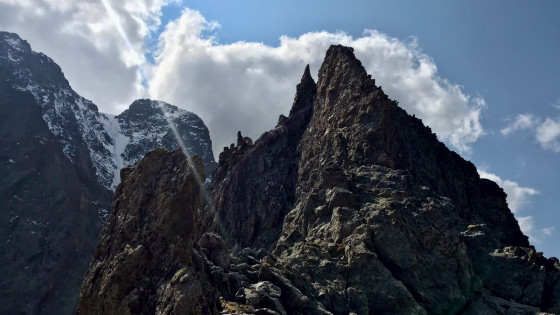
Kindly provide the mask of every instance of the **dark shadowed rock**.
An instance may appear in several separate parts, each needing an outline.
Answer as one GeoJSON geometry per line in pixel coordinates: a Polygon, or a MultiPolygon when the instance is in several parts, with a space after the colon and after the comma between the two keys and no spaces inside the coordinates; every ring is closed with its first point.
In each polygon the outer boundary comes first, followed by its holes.
{"type": "Polygon", "coordinates": [[[214,174],[213,189],[214,200],[213,207],[207,211],[214,215],[208,218],[216,231],[224,236],[227,243],[243,246],[269,247],[278,238],[284,217],[293,204],[295,192],[295,183],[299,153],[298,144],[311,116],[316,87],[307,67],[300,84],[298,84],[293,106],[289,116],[273,130],[265,133],[253,144],[250,138],[242,137],[241,132],[238,133],[237,146],[233,145],[220,154],[219,165],[214,174]]]}
{"type": "MultiPolygon", "coordinates": [[[[79,127],[74,117],[66,117],[49,125],[47,121],[56,105],[61,105],[63,93],[58,93],[68,84],[59,67],[46,56],[32,51],[28,43],[22,40],[15,34],[0,32],[0,314],[71,314],[75,308],[80,285],[95,249],[102,224],[102,216],[108,212],[111,195],[97,180],[95,169],[89,157],[87,145],[77,136],[65,146],[61,144],[59,134],[54,134],[49,128],[65,121],[69,133],[76,132],[79,127]],[[34,94],[39,92],[27,80],[38,82],[50,97],[45,98],[45,104],[40,104],[34,94]]],[[[66,97],[70,99],[75,95],[69,93],[66,97]]]]}
{"type": "Polygon", "coordinates": [[[33,51],[29,43],[12,33],[0,32],[0,289],[0,314],[72,314],[75,309],[81,281],[94,253],[102,226],[109,214],[111,196],[119,181],[120,169],[139,160],[149,151],[159,147],[175,150],[181,141],[188,153],[199,155],[209,171],[215,168],[208,130],[200,118],[192,113],[160,101],[142,100],[135,101],[128,110],[117,116],[100,113],[96,105],[76,93],[71,87],[60,67],[46,55],[33,51]]]}
{"type": "MultiPolygon", "coordinates": [[[[181,248],[191,254],[194,268],[190,283],[197,288],[206,283],[218,293],[222,313],[273,314],[531,314],[539,311],[558,312],[560,304],[560,268],[557,258],[547,259],[530,246],[507,205],[505,192],[493,182],[479,177],[474,165],[446,148],[420,120],[407,114],[378,87],[348,47],[330,46],[315,85],[306,67],[288,118],[280,115],[279,124],[254,142],[238,133],[237,142],[222,152],[212,185],[209,204],[200,205],[192,220],[199,230],[190,232],[199,243],[183,242],[181,248]]],[[[106,238],[112,240],[120,229],[139,233],[145,228],[133,220],[120,219],[119,230],[111,232],[111,224],[104,234],[97,259],[109,265],[119,261],[112,251],[104,252],[106,238]]],[[[148,251],[160,267],[166,242],[148,251]]],[[[143,208],[131,200],[122,199],[122,204],[114,203],[112,207],[143,208]]],[[[143,301],[158,300],[160,290],[147,291],[143,301]]],[[[90,309],[101,307],[103,299],[90,299],[90,309]]],[[[207,289],[204,301],[216,301],[207,289]]],[[[163,274],[157,281],[165,284],[169,277],[163,274]]],[[[126,179],[118,192],[125,195],[126,179]]],[[[96,274],[94,261],[88,275],[96,274]]],[[[90,290],[86,281],[81,293],[90,290]]],[[[188,208],[197,203],[183,201],[188,208]]],[[[107,278],[106,286],[117,282],[107,278]]],[[[159,228],[174,224],[169,220],[159,228]]],[[[145,264],[154,265],[148,258],[145,264]]],[[[216,311],[218,307],[203,310],[216,311]]]]}
{"type": "Polygon", "coordinates": [[[122,181],[115,194],[111,215],[104,230],[94,259],[82,285],[78,310],[78,314],[147,314],[212,313],[216,311],[217,297],[206,291],[202,269],[194,261],[193,241],[196,227],[194,213],[202,203],[201,185],[197,180],[198,175],[205,179],[203,163],[197,156],[186,158],[180,150],[169,152],[163,149],[158,149],[147,154],[144,159],[132,166],[123,170],[122,181]]]}

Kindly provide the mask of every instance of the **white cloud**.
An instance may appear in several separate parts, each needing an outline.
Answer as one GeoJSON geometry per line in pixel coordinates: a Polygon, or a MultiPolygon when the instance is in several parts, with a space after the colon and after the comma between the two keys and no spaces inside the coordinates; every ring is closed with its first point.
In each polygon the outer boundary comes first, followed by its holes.
{"type": "Polygon", "coordinates": [[[530,198],[531,196],[539,194],[539,192],[533,188],[520,186],[518,183],[510,180],[504,180],[496,175],[482,170],[478,170],[480,177],[483,178],[489,179],[497,183],[501,187],[502,187],[507,195],[507,201],[510,209],[513,213],[517,213],[524,207],[530,203],[530,198]]]}
{"type": "Polygon", "coordinates": [[[79,0],[40,0],[28,1],[0,0],[0,29],[18,33],[23,39],[28,40],[34,50],[44,52],[60,65],[70,83],[77,92],[95,102],[102,111],[116,112],[115,105],[129,104],[136,98],[146,94],[141,85],[141,77],[138,72],[137,64],[146,63],[141,53],[145,51],[145,40],[158,25],[162,7],[171,1],[165,0],[118,0],[109,0],[132,46],[139,54],[140,58],[131,53],[117,31],[101,1],[79,0]]]}
{"type": "Polygon", "coordinates": [[[529,129],[531,133],[534,133],[535,141],[540,144],[541,147],[546,150],[550,150],[556,152],[560,152],[560,117],[555,119],[549,117],[542,119],[532,114],[518,114],[513,122],[501,130],[501,133],[505,136],[510,134],[515,131],[520,130],[529,129]]]}
{"type": "Polygon", "coordinates": [[[234,141],[236,131],[240,129],[244,134],[255,137],[274,126],[280,113],[288,113],[295,91],[295,86],[301,77],[305,65],[309,63],[313,72],[317,73],[328,46],[337,43],[354,47],[358,58],[391,98],[398,100],[403,108],[419,117],[436,132],[438,136],[462,153],[470,153],[470,146],[484,132],[480,122],[481,111],[484,107],[484,99],[465,95],[459,86],[439,77],[435,63],[419,49],[415,41],[405,42],[374,31],[366,31],[362,37],[355,39],[344,33],[313,32],[304,34],[297,38],[281,37],[279,47],[272,47],[259,43],[241,42],[225,45],[215,42],[212,37],[204,37],[202,32],[214,29],[216,24],[207,22],[199,12],[185,9],[179,19],[169,24],[160,37],[160,45],[152,75],[150,93],[152,97],[165,100],[199,114],[209,126],[216,155],[225,146],[234,141]]]}
{"type": "Polygon", "coordinates": [[[536,138],[539,143],[543,149],[547,149],[556,152],[560,152],[560,118],[554,120],[550,118],[546,118],[545,121],[536,128],[536,138]]]}
{"type": "Polygon", "coordinates": [[[422,53],[415,40],[402,41],[374,31],[367,31],[357,39],[343,33],[314,32],[304,34],[297,38],[281,37],[279,47],[274,47],[252,42],[239,42],[226,45],[220,44],[205,34],[217,28],[217,23],[207,21],[199,12],[185,9],[180,18],[167,25],[159,38],[159,46],[155,56],[155,64],[150,64],[143,56],[150,51],[146,43],[159,27],[162,7],[177,0],[109,0],[124,34],[128,37],[132,50],[128,47],[101,1],[79,0],[42,0],[26,1],[0,0],[0,29],[16,32],[31,43],[33,49],[47,54],[59,64],[75,90],[98,105],[101,111],[117,113],[138,97],[150,97],[164,100],[199,114],[209,126],[216,156],[222,147],[234,141],[237,129],[254,138],[275,126],[279,113],[287,114],[304,67],[309,63],[313,72],[317,72],[329,45],[337,43],[354,47],[356,55],[390,97],[399,101],[401,106],[424,121],[437,135],[461,153],[469,154],[471,145],[484,133],[479,119],[485,102],[481,97],[466,95],[459,86],[439,77],[436,66],[429,56],[422,53]],[[142,66],[148,74],[150,87],[149,92],[144,88],[138,66],[142,66]]]}
{"type": "Polygon", "coordinates": [[[540,239],[535,237],[534,233],[536,230],[534,220],[532,216],[527,216],[523,217],[519,217],[517,218],[521,231],[527,236],[528,236],[531,243],[540,243],[540,239]]]}
{"type": "Polygon", "coordinates": [[[533,244],[540,244],[544,238],[551,236],[555,228],[554,226],[546,228],[537,228],[532,216],[518,216],[519,212],[529,205],[531,196],[539,194],[539,192],[533,188],[520,186],[518,183],[509,180],[505,180],[494,174],[479,170],[478,171],[481,178],[485,178],[496,182],[504,190],[507,195],[507,201],[510,209],[515,215],[522,232],[529,237],[530,242],[533,244]]]}
{"type": "MultiPolygon", "coordinates": [[[[556,152],[560,152],[560,117],[554,118],[546,117],[543,119],[532,114],[518,114],[514,120],[507,126],[500,131],[505,136],[510,134],[515,131],[520,130],[529,129],[531,133],[534,133],[535,141],[544,149],[556,152]]],[[[560,109],[560,98],[550,106],[560,109]]]]}
{"type": "Polygon", "coordinates": [[[552,234],[555,229],[555,228],[553,225],[552,227],[544,228],[542,230],[543,234],[545,234],[547,236],[552,236],[552,234]]]}
{"type": "Polygon", "coordinates": [[[535,115],[529,114],[518,114],[513,122],[512,122],[506,127],[501,130],[501,132],[504,136],[518,130],[533,128],[539,123],[539,119],[534,116],[535,115]]]}
{"type": "Polygon", "coordinates": [[[554,226],[546,228],[537,228],[535,223],[533,217],[529,216],[524,216],[526,217],[521,217],[517,218],[520,227],[524,234],[528,236],[531,243],[534,244],[542,244],[543,240],[549,237],[551,237],[555,228],[554,226]]]}

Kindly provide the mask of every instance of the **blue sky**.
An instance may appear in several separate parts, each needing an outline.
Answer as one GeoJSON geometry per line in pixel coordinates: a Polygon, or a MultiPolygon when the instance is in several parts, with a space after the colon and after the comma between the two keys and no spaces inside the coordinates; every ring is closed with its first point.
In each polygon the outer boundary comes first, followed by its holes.
{"type": "Polygon", "coordinates": [[[136,54],[146,57],[142,61],[135,60],[100,2],[48,0],[20,1],[0,0],[0,28],[16,32],[29,41],[33,48],[50,56],[60,65],[76,91],[95,102],[102,111],[117,113],[138,97],[159,98],[199,114],[209,126],[217,155],[223,145],[235,141],[235,131],[239,129],[253,137],[273,127],[279,113],[286,114],[305,64],[309,62],[315,77],[326,47],[332,42],[355,45],[357,55],[393,98],[428,123],[448,145],[472,161],[485,175],[499,182],[510,195],[508,202],[515,205],[516,216],[536,247],[548,256],[560,256],[560,245],[557,241],[560,228],[559,204],[560,162],[560,2],[556,1],[282,1],[167,1],[163,0],[121,1],[109,0],[136,54]],[[402,87],[407,78],[417,78],[430,88],[431,95],[412,85],[402,87]],[[147,72],[144,85],[138,71],[139,67],[147,72]],[[440,107],[429,106],[429,102],[442,103],[440,107]]]}

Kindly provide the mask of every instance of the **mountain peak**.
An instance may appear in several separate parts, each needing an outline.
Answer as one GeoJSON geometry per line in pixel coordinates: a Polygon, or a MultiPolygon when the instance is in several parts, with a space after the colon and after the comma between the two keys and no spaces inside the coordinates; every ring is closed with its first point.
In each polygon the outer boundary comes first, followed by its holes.
{"type": "Polygon", "coordinates": [[[312,105],[313,99],[316,93],[317,86],[315,82],[311,76],[310,71],[309,65],[307,65],[304,71],[304,73],[299,84],[297,85],[296,90],[296,94],[289,116],[292,117],[297,113],[312,105]]]}
{"type": "MultiPolygon", "coordinates": [[[[324,97],[326,101],[331,102],[336,99],[341,91],[348,91],[354,94],[371,93],[378,92],[379,96],[384,96],[382,90],[375,85],[375,81],[367,73],[361,62],[355,57],[353,48],[340,45],[332,45],[328,50],[324,61],[319,71],[317,90],[318,95],[324,97]]],[[[322,106],[322,104],[317,105],[322,106]]]]}
{"type": "MultiPolygon", "coordinates": [[[[28,42],[20,38],[18,34],[2,31],[0,31],[0,44],[4,43],[8,45],[14,50],[21,52],[28,52],[32,49],[31,48],[28,42]]],[[[2,51],[4,50],[3,48],[2,51]]]]}
{"type": "Polygon", "coordinates": [[[174,149],[182,145],[187,152],[199,155],[209,170],[213,170],[215,166],[208,129],[200,117],[193,113],[162,101],[147,99],[138,99],[131,104],[127,110],[115,117],[118,121],[118,127],[123,136],[119,140],[125,140],[125,148],[121,145],[115,145],[120,149],[118,158],[122,158],[122,166],[134,163],[142,158],[147,151],[160,147],[174,149]],[[180,134],[180,140],[176,137],[180,134]]]}
{"type": "MultiPolygon", "coordinates": [[[[560,310],[560,270],[557,260],[547,260],[528,244],[506,202],[503,192],[479,177],[473,165],[445,147],[421,121],[409,115],[377,87],[351,48],[338,45],[329,48],[315,85],[307,66],[297,90],[292,110],[273,130],[265,133],[250,147],[234,146],[222,152],[208,202],[195,209],[198,244],[189,248],[199,262],[201,276],[190,275],[185,282],[178,281],[185,273],[173,265],[167,269],[157,293],[167,289],[167,280],[181,292],[193,287],[192,279],[205,279],[201,287],[210,287],[200,308],[219,303],[228,310],[241,305],[251,313],[267,307],[267,313],[302,314],[456,314],[506,313],[511,309],[520,314],[560,310]]],[[[96,256],[105,266],[94,262],[83,285],[91,298],[81,301],[80,306],[97,307],[107,301],[106,291],[97,288],[115,286],[126,281],[136,281],[127,292],[142,292],[146,286],[141,280],[147,273],[124,264],[120,254],[112,257],[105,252],[105,246],[99,246],[96,256]],[[120,263],[123,277],[105,282],[120,263]]],[[[126,181],[117,192],[110,222],[119,220],[119,209],[134,205],[125,189],[133,191],[126,181]]],[[[142,225],[122,223],[115,232],[138,230],[142,225]]],[[[168,302],[153,293],[151,297],[157,305],[168,302]]],[[[176,246],[167,240],[157,248],[176,246]]],[[[134,302],[112,312],[127,311],[134,302]]],[[[107,228],[102,239],[113,240],[107,228]]],[[[149,243],[135,243],[136,248],[147,247],[149,243]]],[[[185,294],[174,299],[178,301],[193,295],[185,294]]],[[[149,312],[148,306],[136,312],[149,312]]],[[[125,294],[112,299],[122,301],[125,294]]],[[[239,132],[239,144],[244,139],[239,132]]],[[[156,255],[154,259],[165,262],[156,255]]]]}
{"type": "Polygon", "coordinates": [[[310,67],[308,63],[305,68],[304,73],[301,80],[301,83],[305,82],[303,81],[313,80],[310,73],[310,67]]]}
{"type": "Polygon", "coordinates": [[[162,101],[153,100],[149,99],[137,99],[132,103],[126,111],[130,113],[139,114],[143,114],[151,113],[156,110],[160,111],[159,107],[163,106],[170,107],[175,109],[178,108],[162,101]]]}
{"type": "MultiPolygon", "coordinates": [[[[97,106],[74,91],[55,62],[44,54],[32,51],[30,45],[16,34],[0,31],[0,105],[2,109],[0,135],[0,200],[0,235],[5,236],[0,247],[0,279],[3,301],[0,305],[0,314],[38,313],[73,314],[79,282],[92,257],[100,230],[108,216],[112,193],[120,182],[120,175],[131,175],[121,169],[138,161],[150,150],[161,147],[172,150],[180,146],[190,154],[196,154],[201,158],[189,158],[203,177],[200,161],[204,162],[208,174],[215,166],[209,132],[201,119],[192,113],[161,101],[137,100],[127,112],[117,116],[99,113],[97,106]],[[61,281],[61,274],[68,275],[61,281]]],[[[179,151],[171,155],[179,160],[186,160],[179,151]]],[[[177,220],[178,229],[184,228],[184,220],[177,220]]],[[[167,155],[160,150],[151,158],[167,155]]],[[[163,165],[152,165],[154,170],[163,165]]],[[[169,221],[176,216],[166,216],[169,221]]]]}

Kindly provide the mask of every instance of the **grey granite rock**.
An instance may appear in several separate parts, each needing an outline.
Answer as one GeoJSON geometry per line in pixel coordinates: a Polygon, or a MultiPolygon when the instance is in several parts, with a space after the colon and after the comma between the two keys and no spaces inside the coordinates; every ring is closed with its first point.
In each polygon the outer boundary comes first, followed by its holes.
{"type": "MultiPolygon", "coordinates": [[[[473,164],[446,148],[420,120],[407,114],[377,86],[348,47],[330,46],[315,85],[307,67],[299,85],[289,117],[281,116],[278,125],[254,142],[238,133],[237,142],[222,152],[214,177],[208,203],[199,205],[193,219],[197,228],[190,234],[198,243],[184,243],[182,249],[200,258],[199,267],[190,279],[191,285],[208,284],[220,297],[220,305],[207,311],[242,314],[523,314],[539,312],[557,312],[560,304],[560,268],[557,258],[546,259],[531,247],[507,206],[505,193],[493,182],[480,178],[473,164]]],[[[123,222],[116,231],[105,230],[102,241],[121,230],[143,230],[140,225],[123,222]]],[[[109,264],[116,259],[101,251],[98,257],[109,264]]],[[[203,295],[205,301],[216,301],[210,288],[203,295]]],[[[88,278],[83,288],[88,288],[93,278],[88,278]]],[[[131,288],[125,296],[139,294],[131,288]]],[[[156,255],[153,260],[162,262],[162,255],[156,255]]],[[[148,295],[146,300],[159,298],[148,295]]],[[[183,203],[188,209],[193,203],[183,203]]]]}

